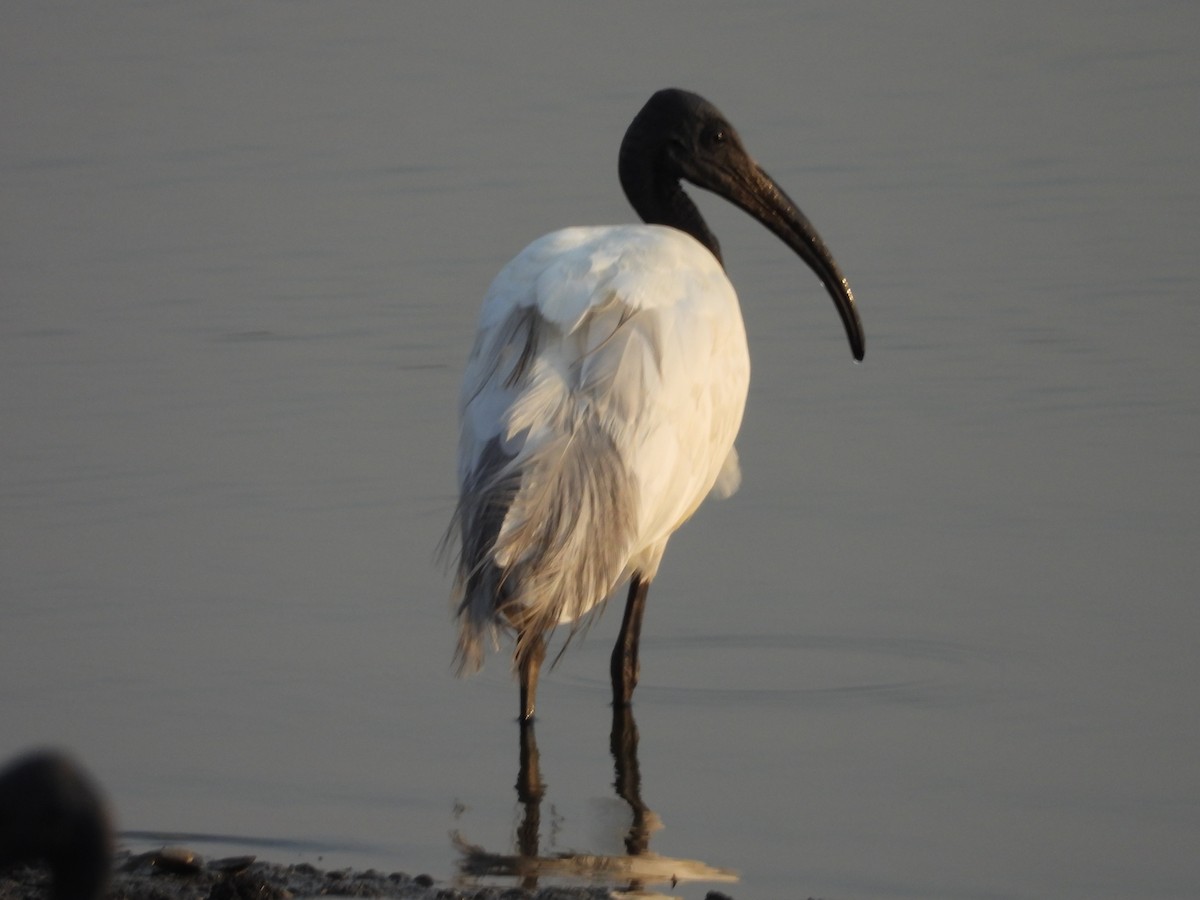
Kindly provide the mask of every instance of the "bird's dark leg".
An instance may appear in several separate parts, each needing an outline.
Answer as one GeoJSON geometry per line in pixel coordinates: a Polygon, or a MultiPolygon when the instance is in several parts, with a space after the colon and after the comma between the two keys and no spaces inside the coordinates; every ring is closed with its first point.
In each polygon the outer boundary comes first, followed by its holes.
{"type": "Polygon", "coordinates": [[[639,671],[638,650],[643,615],[650,581],[636,574],[632,578],[620,632],[611,659],[611,672],[614,706],[628,706],[631,702],[632,694],[638,680],[639,671]]]}
{"type": "Polygon", "coordinates": [[[517,647],[517,662],[520,684],[520,721],[524,723],[533,719],[536,702],[536,693],[540,669],[546,653],[544,637],[540,634],[526,631],[518,634],[517,647]]]}

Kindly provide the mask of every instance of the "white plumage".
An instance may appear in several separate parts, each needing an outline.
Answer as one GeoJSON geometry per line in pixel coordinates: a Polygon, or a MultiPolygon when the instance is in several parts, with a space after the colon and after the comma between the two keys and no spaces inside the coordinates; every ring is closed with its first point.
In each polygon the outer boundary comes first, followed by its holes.
{"type": "MultiPolygon", "coordinates": [[[[565,228],[534,241],[500,272],[487,293],[460,400],[459,481],[466,489],[459,516],[474,508],[472,499],[507,478],[518,482],[497,537],[492,557],[501,570],[526,563],[525,585],[507,612],[509,621],[536,621],[547,627],[579,620],[635,571],[652,580],[670,536],[695,510],[710,491],[731,495],[740,480],[734,441],[741,422],[749,380],[750,363],[742,317],[735,292],[717,258],[690,235],[663,225],[565,228]]],[[[478,667],[485,639],[494,639],[497,620],[494,596],[486,589],[466,594],[460,652],[468,668],[478,667]]]]}
{"type": "Polygon", "coordinates": [[[627,578],[630,593],[611,665],[614,706],[628,706],[638,678],[638,644],[647,593],[670,537],[710,493],[730,495],[741,480],[734,446],[749,385],[749,358],[738,299],[724,271],[718,243],[679,184],[682,178],[712,190],[758,218],[814,270],[835,302],[856,358],[863,358],[863,331],[849,286],[819,235],[787,195],[747,154],[731,125],[703,97],[670,88],[653,95],[628,128],[618,157],[621,184],[644,225],[567,228],[534,241],[497,274],[485,298],[460,400],[459,500],[449,537],[458,539],[457,594],[460,670],[475,670],[502,630],[516,632],[515,663],[521,678],[521,721],[531,720],[546,637],[560,623],[575,628],[627,578]]]}

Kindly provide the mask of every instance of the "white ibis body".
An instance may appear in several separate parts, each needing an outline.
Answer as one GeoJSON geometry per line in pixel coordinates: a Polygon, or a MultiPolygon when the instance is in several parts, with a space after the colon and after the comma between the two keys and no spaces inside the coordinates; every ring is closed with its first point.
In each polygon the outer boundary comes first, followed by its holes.
{"type": "Polygon", "coordinates": [[[671,89],[655,93],[628,128],[620,150],[620,184],[645,225],[566,228],[536,240],[499,272],[487,293],[462,389],[458,472],[460,496],[450,534],[460,541],[457,577],[459,671],[478,669],[485,646],[506,631],[515,633],[521,720],[531,720],[547,635],[560,623],[575,629],[627,578],[631,584],[611,668],[614,705],[629,705],[638,676],[638,641],[646,596],[670,537],[710,493],[729,495],[741,480],[734,446],[748,390],[750,362],[738,299],[723,267],[718,243],[680,184],[681,179],[710,190],[748,211],[788,244],[817,274],[836,304],[856,359],[863,358],[864,336],[849,285],[812,225],[773,180],[746,153],[735,131],[713,105],[693,93],[671,89]]]}

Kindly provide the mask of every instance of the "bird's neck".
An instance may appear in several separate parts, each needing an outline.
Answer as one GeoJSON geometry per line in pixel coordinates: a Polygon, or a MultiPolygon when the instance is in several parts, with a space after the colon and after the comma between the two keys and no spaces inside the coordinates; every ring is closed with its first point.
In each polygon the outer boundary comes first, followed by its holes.
{"type": "Polygon", "coordinates": [[[688,233],[709,249],[719,262],[723,261],[718,241],[710,230],[695,204],[682,188],[678,175],[664,171],[662,167],[648,166],[622,157],[619,174],[622,186],[630,203],[642,220],[648,224],[666,225],[688,233]]]}

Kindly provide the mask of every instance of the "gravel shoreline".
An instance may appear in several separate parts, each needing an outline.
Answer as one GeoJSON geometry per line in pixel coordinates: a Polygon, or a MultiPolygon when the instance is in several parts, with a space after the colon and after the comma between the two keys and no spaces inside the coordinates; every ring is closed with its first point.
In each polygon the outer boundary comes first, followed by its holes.
{"type": "MultiPolygon", "coordinates": [[[[634,820],[623,856],[568,853],[539,856],[536,837],[541,794],[532,729],[523,730],[521,782],[527,817],[519,854],[493,854],[456,836],[463,882],[439,883],[428,875],[346,869],[322,870],[310,864],[273,864],[248,855],[207,860],[184,846],[168,846],[148,852],[113,851],[114,839],[107,805],[90,777],[69,757],[54,750],[35,750],[0,771],[0,900],[262,900],[288,900],[299,897],[400,898],[404,900],[596,900],[625,897],[667,900],[667,895],[644,890],[644,886],[692,881],[736,882],[737,873],[692,860],[663,857],[647,849],[653,816],[640,800],[636,764],[636,731],[628,714],[614,723],[615,740],[626,752],[617,751],[618,793],[630,803],[634,820]],[[506,877],[516,886],[478,885],[472,879],[506,877]]],[[[710,890],[705,900],[732,900],[726,894],[710,890]]]]}
{"type": "MultiPolygon", "coordinates": [[[[248,855],[207,861],[184,848],[174,847],[148,853],[117,852],[113,862],[113,873],[104,896],[108,900],[287,900],[291,898],[331,896],[412,900],[605,900],[622,895],[610,888],[592,886],[527,888],[510,886],[465,886],[440,883],[427,875],[344,869],[325,871],[306,863],[283,865],[264,862],[248,855]]],[[[0,900],[45,900],[51,893],[50,873],[40,866],[21,866],[0,872],[0,900]]],[[[732,900],[724,893],[710,891],[705,900],[732,900]]],[[[642,897],[665,896],[650,893],[642,897]]]]}

